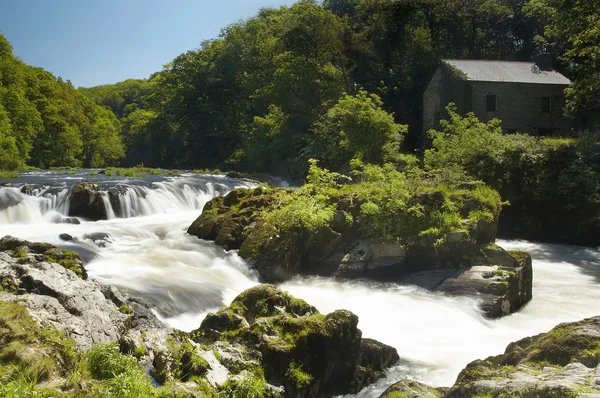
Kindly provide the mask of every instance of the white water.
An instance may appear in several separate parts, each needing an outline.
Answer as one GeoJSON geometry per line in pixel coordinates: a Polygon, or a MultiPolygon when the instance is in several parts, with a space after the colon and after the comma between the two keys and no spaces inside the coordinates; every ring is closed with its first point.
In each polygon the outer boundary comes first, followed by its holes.
{"type": "MultiPolygon", "coordinates": [[[[359,397],[376,397],[394,381],[408,377],[436,386],[451,386],[459,371],[472,360],[502,353],[508,342],[549,330],[560,322],[573,321],[600,314],[596,306],[600,299],[600,251],[568,246],[509,241],[499,241],[502,247],[529,251],[534,257],[534,277],[533,300],[518,313],[493,321],[482,318],[475,299],[446,297],[409,286],[354,281],[341,282],[323,278],[299,278],[281,285],[284,289],[316,306],[320,311],[325,313],[341,308],[349,309],[359,316],[363,336],[374,338],[397,348],[401,358],[400,364],[388,372],[389,378],[360,393],[359,397]]],[[[57,212],[65,214],[59,198],[25,197],[16,205],[0,211],[0,236],[8,234],[31,240],[44,241],[78,249],[96,257],[86,265],[90,275],[103,283],[113,284],[152,303],[159,317],[172,326],[184,330],[196,329],[207,312],[229,304],[238,293],[257,283],[254,275],[236,253],[227,253],[214,245],[187,235],[184,231],[198,215],[204,203],[213,196],[227,192],[227,186],[187,184],[183,178],[162,184],[156,183],[151,187],[129,187],[121,197],[122,218],[78,225],[49,223],[49,216],[57,212]],[[100,249],[84,238],[87,233],[104,232],[111,235],[113,242],[100,249]],[[59,233],[67,233],[81,240],[77,247],[58,240],[59,233]]],[[[0,188],[0,205],[6,196],[15,194],[14,188],[0,188]]]]}

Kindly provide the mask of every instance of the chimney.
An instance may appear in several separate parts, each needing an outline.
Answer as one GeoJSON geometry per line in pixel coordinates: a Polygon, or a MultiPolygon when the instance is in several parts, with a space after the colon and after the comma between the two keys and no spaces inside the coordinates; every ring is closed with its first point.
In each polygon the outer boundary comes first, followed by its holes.
{"type": "Polygon", "coordinates": [[[533,60],[538,68],[542,71],[551,71],[552,69],[552,56],[546,53],[541,53],[534,56],[533,60]]]}

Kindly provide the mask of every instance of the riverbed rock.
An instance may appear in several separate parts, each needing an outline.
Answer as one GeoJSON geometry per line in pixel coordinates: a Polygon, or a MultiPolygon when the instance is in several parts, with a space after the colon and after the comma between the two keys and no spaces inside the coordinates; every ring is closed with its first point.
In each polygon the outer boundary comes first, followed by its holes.
{"type": "MultiPolygon", "coordinates": [[[[351,220],[360,220],[360,204],[353,194],[343,193],[329,199],[336,205],[336,213],[331,224],[310,230],[296,227],[283,231],[276,229],[264,219],[263,215],[274,208],[289,191],[278,189],[235,189],[224,197],[216,198],[208,202],[199,218],[189,228],[187,232],[202,239],[211,240],[228,250],[239,249],[239,255],[250,263],[258,273],[262,282],[273,283],[286,281],[297,275],[313,275],[353,279],[364,278],[380,281],[414,284],[451,295],[465,295],[481,299],[481,307],[487,317],[496,318],[514,312],[531,299],[532,277],[531,259],[528,255],[520,253],[511,254],[493,244],[497,227],[497,216],[491,220],[464,221],[464,227],[447,233],[445,237],[436,242],[415,238],[400,240],[365,236],[361,223],[351,220]]],[[[433,208],[441,207],[446,199],[441,190],[417,194],[408,200],[412,205],[433,208]]],[[[460,205],[466,217],[482,205],[471,197],[460,205]]]]}
{"type": "Polygon", "coordinates": [[[239,368],[251,369],[259,364],[268,383],[274,386],[283,387],[285,397],[317,397],[354,392],[382,377],[384,370],[394,364],[399,358],[395,349],[374,340],[362,339],[362,332],[357,328],[358,317],[347,310],[339,310],[324,316],[303,300],[297,299],[271,285],[259,285],[244,292],[234,299],[230,306],[206,317],[198,329],[190,334],[196,343],[211,344],[219,353],[223,351],[223,341],[230,347],[243,347],[225,355],[221,353],[220,363],[229,367],[234,363],[239,368]],[[358,384],[354,380],[358,378],[366,382],[358,384]],[[363,377],[368,373],[370,378],[363,377]]]}
{"type": "Polygon", "coordinates": [[[99,284],[93,281],[82,279],[83,274],[74,272],[82,263],[70,254],[64,256],[61,260],[57,259],[65,253],[70,253],[47,244],[29,242],[8,236],[0,239],[0,280],[3,286],[2,301],[18,301],[28,308],[30,314],[42,327],[50,327],[63,332],[77,343],[78,347],[85,349],[93,345],[117,340],[124,327],[125,317],[114,304],[106,299],[99,284]]]}
{"type": "Polygon", "coordinates": [[[444,389],[437,389],[418,382],[414,380],[403,380],[394,384],[385,390],[383,394],[378,398],[440,398],[444,396],[444,389]]]}
{"type": "Polygon", "coordinates": [[[480,308],[488,318],[497,318],[514,312],[532,299],[533,270],[531,257],[528,253],[520,252],[508,252],[498,246],[491,244],[482,249],[483,256],[479,258],[480,264],[458,270],[456,274],[447,278],[433,290],[451,295],[475,296],[481,300],[480,308]]]}
{"type": "Polygon", "coordinates": [[[116,214],[120,214],[119,194],[117,190],[102,191],[98,184],[86,182],[74,185],[71,189],[70,194],[68,216],[81,217],[92,221],[105,220],[108,218],[108,213],[103,195],[108,198],[108,203],[116,214]]]}
{"type": "Polygon", "coordinates": [[[476,396],[505,397],[590,397],[600,396],[600,317],[594,317],[577,322],[560,324],[549,332],[526,338],[508,345],[504,354],[472,362],[460,373],[455,384],[446,395],[449,398],[463,398],[476,396]]]}

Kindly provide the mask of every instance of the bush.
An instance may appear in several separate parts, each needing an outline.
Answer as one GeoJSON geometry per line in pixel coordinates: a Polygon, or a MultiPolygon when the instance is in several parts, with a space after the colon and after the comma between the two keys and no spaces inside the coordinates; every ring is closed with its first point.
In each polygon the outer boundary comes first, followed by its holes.
{"type": "Polygon", "coordinates": [[[500,122],[496,120],[486,123],[480,122],[472,113],[463,118],[458,115],[454,106],[450,104],[448,108],[449,120],[441,123],[442,131],[430,131],[434,147],[426,152],[424,162],[426,170],[434,172],[450,167],[460,168],[473,177],[481,180],[500,191],[503,198],[511,204],[500,219],[500,229],[504,235],[523,238],[599,245],[600,223],[594,220],[600,218],[600,132],[585,132],[575,138],[541,138],[524,135],[505,135],[501,133],[500,122]]]}

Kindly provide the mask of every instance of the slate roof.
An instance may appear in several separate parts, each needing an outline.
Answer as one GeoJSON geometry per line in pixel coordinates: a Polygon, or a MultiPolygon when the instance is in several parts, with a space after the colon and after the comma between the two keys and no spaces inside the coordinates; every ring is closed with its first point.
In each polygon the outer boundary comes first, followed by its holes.
{"type": "Polygon", "coordinates": [[[570,84],[570,80],[554,70],[547,71],[543,71],[538,68],[534,62],[493,61],[475,60],[459,60],[443,59],[442,62],[453,67],[466,75],[468,81],[501,82],[566,85],[570,84]]]}

